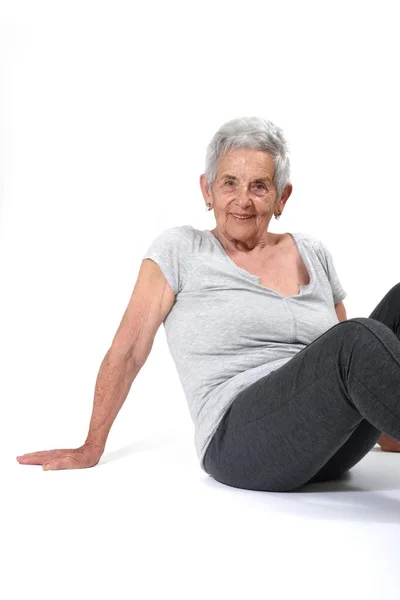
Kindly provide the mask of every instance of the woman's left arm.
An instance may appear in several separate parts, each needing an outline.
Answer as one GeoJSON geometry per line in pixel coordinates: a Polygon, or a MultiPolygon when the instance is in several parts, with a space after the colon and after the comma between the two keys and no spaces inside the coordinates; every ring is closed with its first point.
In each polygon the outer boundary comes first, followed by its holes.
{"type": "Polygon", "coordinates": [[[343,301],[339,302],[340,303],[335,304],[335,309],[339,322],[347,320],[347,316],[345,307],[344,306],[343,301]]]}

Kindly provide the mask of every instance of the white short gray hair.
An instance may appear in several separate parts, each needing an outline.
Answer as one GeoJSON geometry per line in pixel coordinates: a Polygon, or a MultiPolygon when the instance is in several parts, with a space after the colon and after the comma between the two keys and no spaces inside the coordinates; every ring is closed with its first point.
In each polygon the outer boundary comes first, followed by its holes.
{"type": "Polygon", "coordinates": [[[273,183],[277,191],[277,198],[279,198],[290,181],[290,162],[287,154],[289,150],[281,128],[277,127],[273,122],[254,116],[237,118],[224,123],[215,134],[207,148],[205,174],[210,190],[217,175],[218,165],[218,159],[232,148],[252,148],[267,152],[274,159],[275,169],[273,183]]]}

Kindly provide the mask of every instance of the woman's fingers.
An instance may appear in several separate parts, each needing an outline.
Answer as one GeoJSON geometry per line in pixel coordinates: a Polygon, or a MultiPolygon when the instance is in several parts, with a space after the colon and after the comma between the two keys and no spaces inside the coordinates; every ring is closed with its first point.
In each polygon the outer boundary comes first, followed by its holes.
{"type": "Polygon", "coordinates": [[[69,451],[65,449],[57,449],[55,450],[41,451],[25,454],[17,457],[17,461],[21,464],[43,464],[44,461],[48,461],[63,455],[69,451]]]}
{"type": "Polygon", "coordinates": [[[400,443],[399,441],[392,438],[386,434],[383,434],[377,443],[381,446],[382,451],[395,452],[400,452],[400,443]]]}
{"type": "Polygon", "coordinates": [[[82,466],[78,460],[72,456],[69,455],[43,462],[43,470],[54,470],[69,469],[80,468],[82,466]]]}
{"type": "Polygon", "coordinates": [[[43,465],[43,470],[54,470],[65,469],[86,468],[96,465],[99,461],[103,453],[103,447],[95,447],[86,443],[78,448],[70,449],[60,449],[45,451],[34,452],[17,457],[19,464],[26,464],[43,465]]]}

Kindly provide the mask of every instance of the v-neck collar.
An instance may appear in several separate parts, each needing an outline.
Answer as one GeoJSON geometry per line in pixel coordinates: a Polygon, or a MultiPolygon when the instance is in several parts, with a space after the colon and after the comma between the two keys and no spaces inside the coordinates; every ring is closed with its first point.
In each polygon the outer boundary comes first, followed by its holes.
{"type": "Polygon", "coordinates": [[[286,295],[260,284],[261,278],[240,267],[232,260],[219,240],[210,230],[203,230],[215,243],[220,250],[222,254],[229,263],[232,268],[244,275],[258,285],[262,289],[277,295],[282,298],[298,298],[310,290],[314,283],[314,270],[308,257],[304,252],[304,249],[300,239],[297,237],[297,233],[291,233],[287,232],[294,240],[300,255],[302,258],[308,273],[309,283],[304,285],[299,285],[299,293],[294,295],[286,295]]]}

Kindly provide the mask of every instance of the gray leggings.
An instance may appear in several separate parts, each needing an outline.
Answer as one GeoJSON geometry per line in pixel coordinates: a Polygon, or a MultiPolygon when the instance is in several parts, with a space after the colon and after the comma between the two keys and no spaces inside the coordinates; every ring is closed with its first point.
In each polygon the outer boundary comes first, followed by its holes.
{"type": "Polygon", "coordinates": [[[368,318],[360,317],[338,323],[317,338],[282,366],[241,391],[225,414],[216,431],[206,452],[204,464],[206,472],[219,482],[235,487],[255,490],[285,492],[293,491],[305,484],[337,479],[360,461],[375,445],[383,432],[400,441],[400,283],[397,283],[383,298],[368,318]]]}

